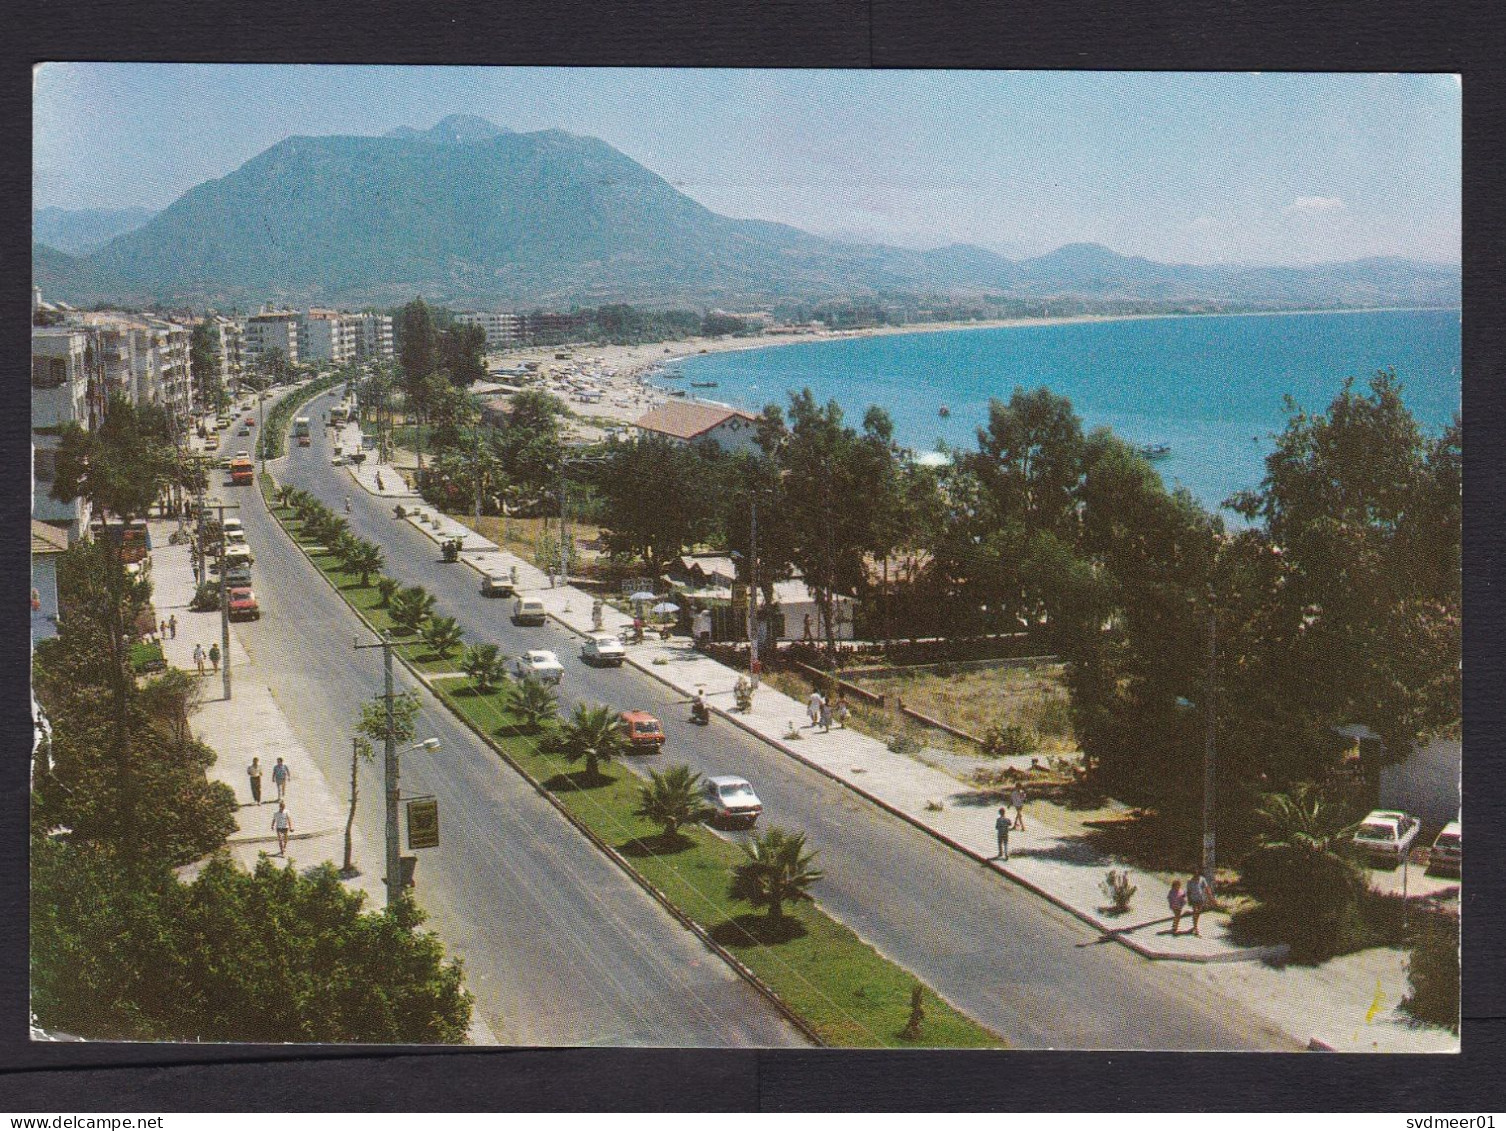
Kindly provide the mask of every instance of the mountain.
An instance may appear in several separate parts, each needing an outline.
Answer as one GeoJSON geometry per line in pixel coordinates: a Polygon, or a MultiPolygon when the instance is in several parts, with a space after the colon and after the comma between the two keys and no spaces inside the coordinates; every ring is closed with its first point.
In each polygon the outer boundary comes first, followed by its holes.
{"type": "Polygon", "coordinates": [[[54,207],[43,207],[33,212],[33,240],[72,255],[79,255],[94,251],[116,236],[140,227],[156,213],[144,208],[70,210],[54,207]]]}
{"type": "Polygon", "coordinates": [[[419,294],[448,305],[554,306],[618,301],[731,305],[788,300],[919,295],[1034,299],[1070,295],[1091,303],[1184,301],[1280,305],[1439,304],[1458,301],[1459,270],[1395,261],[1317,268],[1211,268],[1176,266],[1123,257],[1097,245],[1069,245],[1048,255],[1016,261],[968,244],[924,251],[823,239],[787,225],[719,216],[602,141],[554,130],[517,134],[478,118],[456,115],[423,132],[403,126],[382,137],[289,137],[222,178],[198,185],[148,222],[81,260],[78,285],[61,285],[59,296],[77,302],[111,297],[89,289],[110,285],[150,293],[163,302],[397,304],[419,294]]]}

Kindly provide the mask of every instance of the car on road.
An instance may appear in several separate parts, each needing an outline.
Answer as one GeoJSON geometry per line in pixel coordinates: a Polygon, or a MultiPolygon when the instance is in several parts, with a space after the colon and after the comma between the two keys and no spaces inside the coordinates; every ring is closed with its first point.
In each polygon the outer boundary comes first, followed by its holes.
{"type": "Polygon", "coordinates": [[[660,750],[664,743],[665,737],[661,723],[656,717],[643,710],[631,710],[622,712],[619,717],[623,731],[631,748],[635,750],[645,750],[652,753],[660,750]]]}
{"type": "Polygon", "coordinates": [[[243,424],[239,429],[237,433],[238,436],[250,436],[250,425],[243,424]]]}
{"type": "Polygon", "coordinates": [[[260,616],[259,606],[251,587],[235,587],[228,590],[228,604],[229,618],[233,620],[250,619],[257,620],[260,616]]]}
{"type": "Polygon", "coordinates": [[[1444,872],[1452,874],[1460,874],[1462,869],[1462,827],[1460,821],[1456,820],[1447,823],[1435,839],[1429,853],[1428,872],[1444,872]]]}
{"type": "Polygon", "coordinates": [[[1405,859],[1418,835],[1421,823],[1419,819],[1400,811],[1376,810],[1367,815],[1352,835],[1355,847],[1373,860],[1385,860],[1396,866],[1405,859]]]}
{"type": "Polygon", "coordinates": [[[512,615],[512,620],[515,625],[528,625],[541,626],[546,623],[547,616],[544,604],[541,599],[533,598],[519,597],[514,604],[512,615]]]}
{"type": "Polygon", "coordinates": [[[331,458],[331,465],[336,467],[344,465],[345,461],[343,454],[337,451],[331,458]]]}
{"type": "Polygon", "coordinates": [[[588,664],[603,666],[621,666],[625,659],[626,651],[620,639],[613,635],[602,633],[588,636],[582,644],[580,654],[582,661],[588,664]]]}
{"type": "Polygon", "coordinates": [[[731,826],[740,825],[751,828],[756,822],[762,811],[762,803],[747,780],[735,776],[716,776],[705,779],[703,786],[703,796],[712,813],[710,819],[711,823],[731,826]]]}
{"type": "Polygon", "coordinates": [[[509,597],[514,595],[514,588],[510,574],[496,573],[486,573],[483,577],[481,592],[484,597],[509,597]]]}
{"type": "Polygon", "coordinates": [[[562,679],[564,673],[562,665],[553,651],[538,649],[524,651],[514,662],[514,673],[519,679],[532,678],[541,682],[558,684],[562,679]]]}

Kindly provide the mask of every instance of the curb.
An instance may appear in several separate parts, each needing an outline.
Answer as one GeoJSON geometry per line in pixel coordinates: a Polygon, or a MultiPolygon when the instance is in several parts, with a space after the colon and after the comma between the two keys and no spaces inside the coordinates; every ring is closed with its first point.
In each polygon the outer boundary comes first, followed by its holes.
{"type": "MultiPolygon", "coordinates": [[[[709,934],[682,911],[663,893],[633,869],[623,856],[579,820],[566,807],[498,746],[490,736],[476,730],[450,701],[433,687],[426,675],[413,667],[405,657],[395,654],[396,659],[446,709],[493,751],[574,827],[581,832],[633,881],[729,966],[740,977],[766,998],[782,1016],[817,1047],[827,1047],[826,1042],[766,983],[728,951],[710,938],[709,934]]],[[[281,530],[309,561],[323,581],[340,595],[332,580],[314,564],[308,550],[288,531],[281,517],[271,514],[281,530]]],[[[342,603],[371,631],[380,635],[363,614],[341,596],[342,603]]],[[[269,471],[274,483],[277,478],[269,471]]]]}

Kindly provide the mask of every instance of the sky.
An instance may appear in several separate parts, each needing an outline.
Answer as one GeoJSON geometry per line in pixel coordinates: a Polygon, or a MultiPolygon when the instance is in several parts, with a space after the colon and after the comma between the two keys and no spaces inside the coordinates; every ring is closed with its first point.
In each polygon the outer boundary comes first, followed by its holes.
{"type": "Polygon", "coordinates": [[[58,63],[34,70],[34,196],[36,207],[161,209],[198,183],[225,175],[287,135],[380,134],[400,124],[425,129],[450,113],[474,114],[520,132],[555,128],[601,138],[719,214],[786,222],[823,236],[920,248],[971,242],[1013,257],[1041,254],[1071,242],[1096,242],[1124,254],[1177,263],[1311,263],[1387,255],[1458,264],[1461,253],[1461,84],[1454,75],[1097,72],[794,71],[58,63]]]}

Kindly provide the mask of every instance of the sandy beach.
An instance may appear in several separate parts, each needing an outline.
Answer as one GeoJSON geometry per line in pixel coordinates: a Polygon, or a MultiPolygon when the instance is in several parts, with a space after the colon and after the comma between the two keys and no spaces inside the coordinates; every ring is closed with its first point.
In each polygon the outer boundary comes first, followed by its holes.
{"type": "MultiPolygon", "coordinates": [[[[537,363],[537,376],[528,379],[561,397],[579,418],[573,430],[579,439],[600,439],[613,424],[631,424],[652,408],[669,399],[664,390],[646,383],[647,377],[659,367],[678,358],[730,351],[774,348],[795,344],[901,334],[939,333],[1023,326],[1045,326],[1084,322],[1107,322],[1164,315],[1088,315],[1056,318],[1024,318],[966,322],[924,323],[845,330],[817,330],[767,333],[750,337],[697,337],[676,341],[627,346],[584,344],[528,348],[491,352],[486,355],[489,369],[510,369],[537,363]]],[[[515,379],[504,375],[493,380],[507,383],[515,379]]],[[[714,398],[686,397],[716,403],[714,398]]]]}

